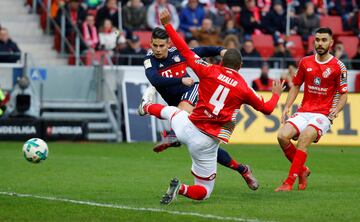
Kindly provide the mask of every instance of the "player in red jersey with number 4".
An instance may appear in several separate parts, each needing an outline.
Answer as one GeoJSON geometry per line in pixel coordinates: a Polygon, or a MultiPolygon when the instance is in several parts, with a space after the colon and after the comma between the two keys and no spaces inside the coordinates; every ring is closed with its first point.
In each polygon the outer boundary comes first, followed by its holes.
{"type": "Polygon", "coordinates": [[[316,142],[329,130],[333,120],[343,108],[347,100],[347,71],[345,65],[339,60],[328,52],[333,44],[332,31],[328,28],[319,28],[315,33],[315,46],[316,54],[311,56],[304,57],[300,62],[298,70],[293,80],[294,86],[290,89],[282,116],[282,123],[284,123],[291,107],[296,98],[302,84],[304,83],[304,96],[300,107],[296,113],[286,121],[285,125],[281,128],[278,134],[278,141],[287,159],[292,163],[288,177],[275,191],[290,191],[298,176],[299,182],[298,190],[304,190],[307,186],[307,178],[310,173],[309,168],[304,165],[307,157],[307,148],[312,142],[316,142]],[[291,138],[298,138],[297,148],[291,141],[291,138]]]}
{"type": "Polygon", "coordinates": [[[199,101],[191,114],[172,106],[164,106],[160,104],[153,104],[154,98],[154,91],[146,91],[143,96],[141,107],[145,113],[156,116],[158,118],[169,120],[172,127],[179,140],[187,146],[192,159],[192,166],[191,170],[195,180],[195,184],[190,186],[189,185],[181,184],[177,178],[172,179],[169,187],[166,193],[161,200],[161,204],[170,204],[178,193],[189,198],[197,200],[202,200],[208,198],[213,190],[216,174],[217,151],[221,142],[227,143],[237,123],[236,118],[241,105],[245,103],[266,114],[270,114],[275,108],[282,90],[283,84],[276,80],[272,89],[273,94],[270,100],[266,102],[254,91],[248,85],[243,78],[237,71],[241,67],[242,61],[241,53],[235,49],[231,49],[227,50],[223,57],[222,65],[212,65],[207,63],[189,49],[184,40],[180,38],[169,22],[170,16],[168,11],[164,10],[160,15],[160,19],[172,41],[186,61],[187,65],[191,67],[198,76],[200,80],[199,87],[199,101]]]}

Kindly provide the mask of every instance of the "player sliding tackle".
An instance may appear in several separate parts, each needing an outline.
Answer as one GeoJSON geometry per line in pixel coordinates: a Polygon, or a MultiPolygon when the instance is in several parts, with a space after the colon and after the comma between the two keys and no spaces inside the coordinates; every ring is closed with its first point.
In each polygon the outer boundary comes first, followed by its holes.
{"type": "MultiPolygon", "coordinates": [[[[184,59],[175,47],[170,47],[170,42],[168,34],[164,29],[157,27],[152,31],[151,44],[151,50],[144,58],[144,67],[146,76],[151,84],[151,88],[155,87],[157,91],[169,106],[176,106],[181,109],[191,113],[195,106],[198,100],[198,82],[194,82],[193,78],[190,77],[186,70],[187,66],[184,59]]],[[[253,175],[250,166],[238,162],[230,156],[228,152],[220,147],[218,150],[217,158],[217,162],[222,165],[239,173],[246,182],[249,188],[253,190],[257,190],[259,185],[256,179],[253,175]]],[[[153,150],[158,153],[163,151],[171,147],[177,147],[181,145],[172,129],[169,133],[163,133],[163,137],[161,142],[155,145],[153,150]]],[[[223,56],[226,51],[223,47],[204,46],[192,49],[193,52],[201,57],[223,56]]],[[[140,106],[139,115],[145,115],[140,106]]]]}
{"type": "Polygon", "coordinates": [[[345,65],[335,57],[328,52],[333,44],[332,31],[328,28],[319,28],[315,33],[315,46],[316,54],[305,57],[300,61],[299,67],[296,75],[293,80],[294,86],[290,89],[282,116],[282,122],[284,123],[291,107],[296,98],[302,84],[304,83],[304,95],[301,106],[298,110],[285,124],[280,130],[278,134],[278,141],[287,159],[292,163],[290,169],[287,179],[274,191],[291,191],[294,183],[298,177],[299,181],[298,190],[305,190],[307,186],[307,178],[310,174],[309,168],[305,166],[307,155],[307,148],[313,142],[318,142],[321,136],[329,130],[333,120],[343,108],[347,100],[347,71],[345,65]],[[298,138],[297,148],[291,141],[292,138],[298,138]]]}
{"type": "Polygon", "coordinates": [[[274,81],[272,98],[269,101],[265,102],[262,97],[252,90],[238,72],[242,63],[242,58],[240,52],[235,49],[230,49],[226,51],[222,60],[222,65],[212,65],[205,62],[189,49],[184,40],[180,38],[169,22],[170,20],[170,13],[165,9],[160,15],[160,19],[174,44],[186,60],[187,65],[191,67],[198,76],[200,80],[199,87],[199,100],[191,114],[172,106],[164,106],[160,104],[154,104],[154,90],[147,90],[143,95],[141,108],[143,112],[169,121],[179,140],[183,143],[187,145],[192,161],[191,171],[194,176],[194,185],[181,184],[177,178],[172,179],[169,187],[166,193],[161,200],[161,204],[170,204],[178,194],[197,200],[203,200],[210,197],[215,182],[217,163],[216,165],[217,152],[220,142],[227,143],[236,125],[236,117],[242,104],[248,104],[265,114],[270,114],[275,108],[284,85],[278,81],[274,81]]]}

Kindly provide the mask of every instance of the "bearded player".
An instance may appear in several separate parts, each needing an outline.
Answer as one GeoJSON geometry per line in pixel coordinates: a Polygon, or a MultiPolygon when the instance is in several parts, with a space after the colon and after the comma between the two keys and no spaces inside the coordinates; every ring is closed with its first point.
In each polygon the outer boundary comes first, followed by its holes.
{"type": "Polygon", "coordinates": [[[347,100],[347,71],[345,65],[335,57],[328,52],[333,44],[332,30],[328,28],[319,28],[315,33],[315,46],[316,54],[309,56],[303,58],[300,62],[297,73],[293,80],[294,85],[290,89],[282,116],[282,123],[286,123],[280,128],[277,139],[286,157],[291,163],[290,170],[288,176],[281,186],[274,191],[291,191],[296,180],[298,177],[298,190],[305,190],[307,186],[307,178],[310,174],[309,168],[305,166],[307,155],[307,150],[310,144],[318,142],[321,137],[329,130],[333,121],[342,110],[347,100]],[[289,113],[289,111],[299,92],[300,88],[304,82],[304,92],[303,99],[299,108],[296,113],[285,122],[285,120],[289,113]],[[298,142],[296,146],[290,140],[294,138],[298,138],[298,142]]]}

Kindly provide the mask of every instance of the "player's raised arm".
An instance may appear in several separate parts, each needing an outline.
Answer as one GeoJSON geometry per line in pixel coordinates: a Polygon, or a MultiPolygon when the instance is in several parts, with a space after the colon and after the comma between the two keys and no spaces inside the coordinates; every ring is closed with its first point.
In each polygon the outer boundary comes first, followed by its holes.
{"type": "Polygon", "coordinates": [[[255,109],[267,115],[272,113],[275,108],[277,104],[281,94],[284,88],[284,81],[280,82],[280,80],[275,80],[273,83],[272,92],[272,96],[269,100],[265,102],[263,98],[256,93],[253,89],[249,87],[249,90],[247,95],[249,99],[245,102],[250,105],[255,109]]]}
{"type": "Polygon", "coordinates": [[[172,26],[170,23],[170,16],[169,11],[166,9],[160,13],[160,20],[168,34],[170,38],[175,46],[179,51],[181,55],[185,58],[187,65],[189,65],[199,77],[206,75],[207,70],[210,65],[204,61],[189,48],[184,40],[180,37],[176,31],[172,26]]]}

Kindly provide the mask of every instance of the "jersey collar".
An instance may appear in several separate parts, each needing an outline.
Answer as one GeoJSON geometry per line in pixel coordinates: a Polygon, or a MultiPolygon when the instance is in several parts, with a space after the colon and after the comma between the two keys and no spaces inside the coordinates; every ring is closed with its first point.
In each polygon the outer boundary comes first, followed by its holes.
{"type": "Polygon", "coordinates": [[[331,59],[333,59],[334,56],[332,54],[329,58],[329,59],[323,62],[320,62],[317,57],[317,54],[315,54],[315,61],[319,64],[324,64],[328,63],[331,59]]]}

